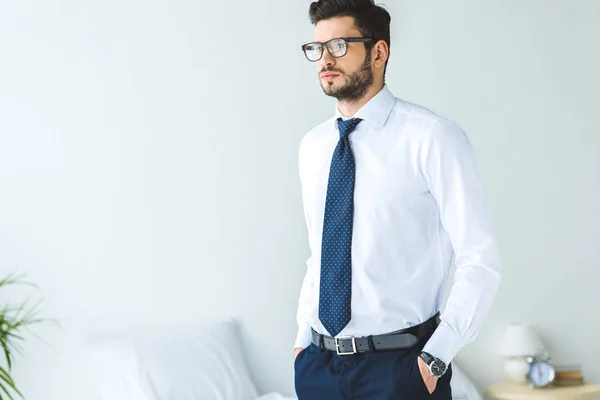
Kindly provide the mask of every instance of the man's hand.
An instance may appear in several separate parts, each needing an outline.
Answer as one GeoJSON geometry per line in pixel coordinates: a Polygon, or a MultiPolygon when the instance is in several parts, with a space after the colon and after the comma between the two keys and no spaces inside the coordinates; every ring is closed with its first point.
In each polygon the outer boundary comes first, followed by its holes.
{"type": "Polygon", "coordinates": [[[432,394],[435,389],[437,385],[438,378],[431,375],[427,366],[422,358],[418,356],[418,363],[421,375],[424,382],[430,394],[432,394]]]}
{"type": "Polygon", "coordinates": [[[294,360],[295,360],[298,354],[303,350],[305,349],[299,347],[294,349],[294,360]]]}

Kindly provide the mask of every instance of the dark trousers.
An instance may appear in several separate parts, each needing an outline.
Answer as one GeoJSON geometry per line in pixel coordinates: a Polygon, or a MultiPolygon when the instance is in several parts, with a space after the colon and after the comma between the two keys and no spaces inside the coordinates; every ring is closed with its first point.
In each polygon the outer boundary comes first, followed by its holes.
{"type": "Polygon", "coordinates": [[[450,383],[453,370],[450,363],[447,371],[438,381],[435,391],[430,395],[420,373],[417,358],[425,344],[427,338],[420,338],[419,342],[411,348],[379,351],[371,350],[367,352],[347,355],[338,355],[335,351],[331,351],[312,344],[300,352],[294,362],[294,370],[295,390],[299,400],[419,400],[423,399],[452,400],[450,383]]]}

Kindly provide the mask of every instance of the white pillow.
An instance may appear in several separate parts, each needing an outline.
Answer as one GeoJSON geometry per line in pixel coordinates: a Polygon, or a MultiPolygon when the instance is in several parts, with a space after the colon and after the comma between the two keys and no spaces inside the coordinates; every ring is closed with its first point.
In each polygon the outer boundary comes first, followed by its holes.
{"type": "Polygon", "coordinates": [[[257,391],[251,379],[243,354],[236,319],[211,324],[203,328],[184,328],[169,332],[133,335],[117,339],[89,342],[88,353],[99,385],[100,399],[108,400],[251,400],[257,396],[257,391]]]}
{"type": "Polygon", "coordinates": [[[89,362],[88,366],[92,376],[92,385],[95,379],[96,386],[89,390],[88,396],[101,400],[150,400],[141,386],[140,373],[140,368],[134,348],[130,338],[122,338],[90,342],[85,350],[85,361],[89,362]]]}

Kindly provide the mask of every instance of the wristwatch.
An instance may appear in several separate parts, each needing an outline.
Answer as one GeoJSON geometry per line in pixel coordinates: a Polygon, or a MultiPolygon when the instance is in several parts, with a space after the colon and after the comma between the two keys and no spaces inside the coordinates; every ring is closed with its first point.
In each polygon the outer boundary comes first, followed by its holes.
{"type": "Polygon", "coordinates": [[[429,353],[422,351],[420,356],[423,360],[427,366],[431,375],[438,378],[442,376],[447,371],[447,367],[446,363],[442,360],[433,356],[429,353]]]}

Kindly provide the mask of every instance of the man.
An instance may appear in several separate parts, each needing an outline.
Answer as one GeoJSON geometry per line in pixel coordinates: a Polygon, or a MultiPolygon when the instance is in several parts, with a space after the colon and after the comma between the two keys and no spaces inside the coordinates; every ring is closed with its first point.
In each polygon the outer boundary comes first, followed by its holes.
{"type": "Polygon", "coordinates": [[[323,91],[337,100],[335,116],[307,133],[299,145],[299,168],[303,203],[311,251],[300,293],[297,317],[299,328],[295,346],[295,389],[300,400],[321,400],[451,399],[451,362],[462,347],[475,338],[488,312],[500,282],[501,265],[472,145],[458,124],[428,109],[393,96],[384,81],[390,46],[390,16],[387,11],[368,0],[321,0],[310,5],[309,15],[315,27],[315,41],[301,46],[308,60],[315,62],[323,91]],[[444,311],[439,313],[453,255],[456,255],[456,274],[444,311]]]}

